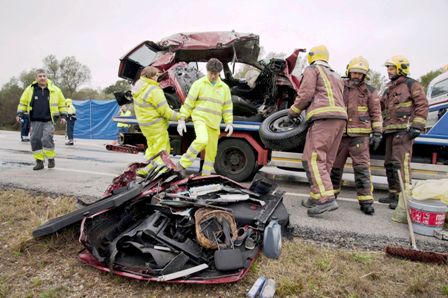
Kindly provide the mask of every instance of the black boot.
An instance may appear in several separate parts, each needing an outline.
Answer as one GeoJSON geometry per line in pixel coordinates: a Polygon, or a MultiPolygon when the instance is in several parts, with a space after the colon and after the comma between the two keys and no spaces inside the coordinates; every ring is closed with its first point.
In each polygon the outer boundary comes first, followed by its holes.
{"type": "Polygon", "coordinates": [[[396,193],[389,192],[388,196],[386,197],[379,198],[378,202],[383,203],[389,204],[393,202],[397,202],[398,200],[398,194],[396,193]]]}
{"type": "Polygon", "coordinates": [[[316,206],[318,201],[319,200],[311,199],[313,198],[309,198],[305,200],[302,200],[302,206],[304,206],[306,208],[311,208],[316,206]]]}
{"type": "Polygon", "coordinates": [[[375,211],[373,206],[373,202],[360,202],[360,210],[367,215],[373,215],[374,211],[375,211]]]}
{"type": "Polygon", "coordinates": [[[44,162],[41,160],[36,160],[36,164],[33,168],[33,170],[40,170],[44,169],[44,162]]]}
{"type": "Polygon", "coordinates": [[[308,216],[313,217],[314,217],[325,212],[328,212],[336,210],[339,207],[335,199],[331,199],[323,203],[319,202],[317,202],[316,206],[313,207],[307,210],[307,212],[308,216]]]}
{"type": "Polygon", "coordinates": [[[48,162],[48,168],[54,168],[55,166],[55,160],[53,159],[49,159],[48,162]]]}
{"type": "Polygon", "coordinates": [[[390,203],[388,207],[393,210],[395,210],[398,204],[398,198],[397,200],[390,203]]]}

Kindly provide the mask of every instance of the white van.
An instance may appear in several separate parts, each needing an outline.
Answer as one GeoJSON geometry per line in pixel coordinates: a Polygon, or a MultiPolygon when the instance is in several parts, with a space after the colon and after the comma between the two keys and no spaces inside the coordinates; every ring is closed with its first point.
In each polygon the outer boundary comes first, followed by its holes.
{"type": "Polygon", "coordinates": [[[431,81],[428,87],[427,92],[427,97],[429,104],[431,104],[448,99],[448,71],[446,71],[435,78],[431,81]]]}

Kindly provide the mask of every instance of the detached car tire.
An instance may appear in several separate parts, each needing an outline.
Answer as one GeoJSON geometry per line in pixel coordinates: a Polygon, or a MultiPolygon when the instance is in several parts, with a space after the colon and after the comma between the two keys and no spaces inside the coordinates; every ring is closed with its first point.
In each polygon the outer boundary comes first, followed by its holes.
{"type": "Polygon", "coordinates": [[[256,156],[251,146],[245,141],[241,139],[226,139],[219,143],[217,155],[215,161],[215,170],[217,174],[227,177],[238,182],[244,181],[252,177],[252,176],[258,168],[256,161],[256,156]]]}
{"type": "Polygon", "coordinates": [[[264,145],[271,150],[292,150],[304,145],[306,138],[307,128],[307,124],[305,121],[305,113],[303,112],[295,121],[291,121],[288,117],[288,110],[281,110],[267,117],[262,123],[259,130],[260,137],[264,145]]]}

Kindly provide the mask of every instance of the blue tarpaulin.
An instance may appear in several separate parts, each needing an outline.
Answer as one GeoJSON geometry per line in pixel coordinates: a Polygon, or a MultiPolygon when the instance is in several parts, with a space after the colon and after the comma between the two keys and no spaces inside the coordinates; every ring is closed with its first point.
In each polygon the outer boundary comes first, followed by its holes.
{"type": "Polygon", "coordinates": [[[109,139],[107,140],[117,139],[118,130],[116,123],[112,121],[112,117],[119,113],[119,107],[115,100],[73,100],[73,104],[76,109],[77,119],[74,130],[74,137],[80,139],[109,139]]]}

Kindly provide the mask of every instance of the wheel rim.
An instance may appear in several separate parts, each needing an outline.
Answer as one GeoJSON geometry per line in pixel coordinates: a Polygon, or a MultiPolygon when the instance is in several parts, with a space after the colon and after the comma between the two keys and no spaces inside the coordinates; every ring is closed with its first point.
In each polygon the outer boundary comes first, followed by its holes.
{"type": "Polygon", "coordinates": [[[242,172],[244,170],[247,163],[247,158],[245,154],[238,148],[234,147],[235,148],[230,148],[226,149],[223,153],[223,159],[222,161],[225,169],[233,174],[238,174],[242,172]]]}
{"type": "Polygon", "coordinates": [[[283,116],[276,119],[269,125],[269,129],[274,133],[287,132],[291,130],[292,130],[300,125],[300,121],[298,120],[290,120],[288,116],[283,116]]]}

